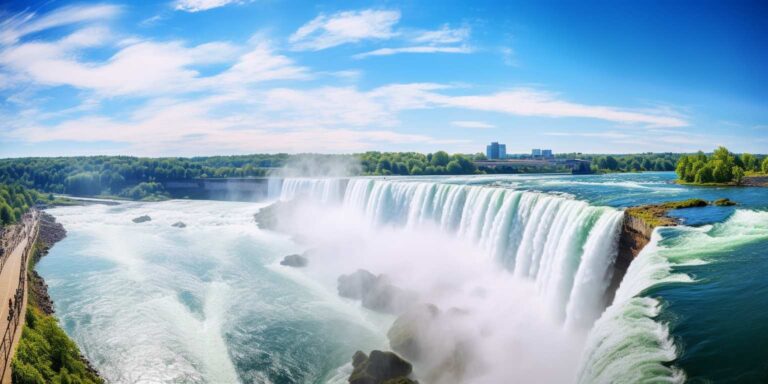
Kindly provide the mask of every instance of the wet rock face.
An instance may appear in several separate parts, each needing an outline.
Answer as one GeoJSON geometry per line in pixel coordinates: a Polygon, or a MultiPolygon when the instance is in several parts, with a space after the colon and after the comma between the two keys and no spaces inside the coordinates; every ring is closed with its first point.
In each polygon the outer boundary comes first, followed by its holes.
{"type": "Polygon", "coordinates": [[[296,267],[304,267],[308,264],[308,260],[305,256],[297,254],[293,254],[284,257],[280,264],[285,266],[296,267]]]}
{"type": "Polygon", "coordinates": [[[353,371],[348,380],[350,384],[416,384],[417,382],[408,378],[412,371],[412,365],[394,353],[376,350],[373,350],[368,357],[361,351],[357,351],[353,357],[353,371]]]}
{"type": "Polygon", "coordinates": [[[413,293],[392,285],[384,275],[375,275],[366,270],[360,269],[355,272],[347,275],[341,275],[338,279],[338,293],[340,296],[357,300],[361,300],[363,307],[380,312],[391,313],[398,313],[410,307],[416,300],[416,295],[413,293]]]}
{"type": "Polygon", "coordinates": [[[183,222],[180,221],[173,224],[172,223],[172,227],[179,228],[185,228],[186,226],[187,225],[183,222]]]}
{"type": "Polygon", "coordinates": [[[147,215],[142,215],[131,220],[135,223],[141,223],[151,221],[151,217],[147,215]]]}
{"type": "Polygon", "coordinates": [[[630,264],[645,246],[649,243],[653,230],[653,228],[642,220],[625,212],[622,226],[619,238],[619,242],[617,258],[614,264],[614,270],[610,285],[606,295],[606,301],[609,305],[613,300],[615,292],[626,273],[630,264]]]}

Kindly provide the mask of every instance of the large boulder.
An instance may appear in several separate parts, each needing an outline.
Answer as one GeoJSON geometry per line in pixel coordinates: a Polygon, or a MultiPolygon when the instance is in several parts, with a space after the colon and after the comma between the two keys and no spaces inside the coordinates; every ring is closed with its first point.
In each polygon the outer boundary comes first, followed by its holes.
{"type": "Polygon", "coordinates": [[[434,326],[440,315],[439,309],[434,304],[424,304],[414,307],[397,318],[390,328],[387,334],[392,350],[413,361],[417,361],[422,357],[425,346],[425,339],[430,328],[434,326]]]}
{"type": "Polygon", "coordinates": [[[291,201],[278,201],[270,205],[263,207],[253,215],[258,227],[261,229],[277,231],[283,231],[287,229],[284,225],[281,226],[280,220],[293,217],[297,209],[298,209],[296,203],[291,201]]]}
{"type": "Polygon", "coordinates": [[[348,380],[350,384],[417,384],[417,382],[408,378],[412,371],[412,365],[394,353],[376,350],[373,350],[368,357],[361,351],[357,351],[353,357],[353,371],[348,380]]]}
{"type": "Polygon", "coordinates": [[[355,272],[347,275],[341,275],[338,279],[338,295],[344,297],[359,300],[363,299],[364,296],[378,284],[378,277],[367,270],[360,269],[355,272]]]}
{"type": "Polygon", "coordinates": [[[447,384],[461,383],[465,381],[470,364],[477,364],[472,359],[471,336],[462,325],[463,319],[469,312],[461,309],[453,308],[446,311],[440,311],[434,304],[420,304],[411,308],[399,316],[390,328],[387,334],[392,350],[401,356],[419,365],[424,379],[428,382],[447,384]]]}
{"type": "Polygon", "coordinates": [[[187,225],[183,222],[180,221],[173,224],[172,223],[172,227],[179,228],[185,228],[186,226],[187,225]]]}
{"type": "Polygon", "coordinates": [[[305,256],[297,254],[293,254],[284,257],[280,264],[285,266],[296,267],[304,267],[308,264],[308,260],[305,256]]]}
{"type": "Polygon", "coordinates": [[[131,220],[135,223],[141,223],[151,221],[151,217],[147,215],[142,215],[131,220]]]}
{"type": "Polygon", "coordinates": [[[412,292],[404,290],[391,284],[385,275],[375,275],[366,270],[360,269],[353,273],[346,275],[341,275],[338,279],[338,295],[357,300],[361,300],[363,307],[380,312],[393,313],[398,313],[410,307],[416,300],[416,295],[412,292]]]}

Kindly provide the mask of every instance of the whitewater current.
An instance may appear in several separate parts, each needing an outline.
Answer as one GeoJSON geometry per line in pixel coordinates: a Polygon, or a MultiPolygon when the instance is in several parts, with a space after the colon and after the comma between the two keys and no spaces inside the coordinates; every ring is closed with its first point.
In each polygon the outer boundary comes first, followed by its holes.
{"type": "MultiPolygon", "coordinates": [[[[684,382],[686,373],[675,364],[681,349],[660,317],[664,302],[645,293],[657,286],[695,282],[689,275],[674,271],[677,266],[709,262],[697,256],[710,249],[768,239],[768,213],[740,209],[724,222],[697,228],[684,226],[654,231],[651,241],[630,266],[611,304],[607,300],[623,215],[622,209],[593,205],[566,195],[467,183],[376,178],[291,178],[269,182],[272,199],[303,201],[308,207],[296,220],[312,230],[302,234],[329,242],[342,241],[351,244],[335,251],[350,255],[344,262],[376,267],[399,263],[405,287],[420,291],[438,305],[463,305],[469,313],[467,330],[480,345],[475,349],[497,373],[479,373],[472,382],[495,382],[506,379],[585,383],[684,382]],[[549,351],[561,351],[562,374],[545,373],[549,351]],[[521,375],[504,372],[505,368],[531,371],[521,375]],[[419,248],[418,252],[394,255],[407,248],[419,248]],[[367,239],[372,228],[382,239],[367,239]],[[336,212],[337,217],[324,217],[322,212],[336,212]],[[435,266],[445,253],[445,266],[435,266]]],[[[155,204],[127,204],[117,207],[89,207],[82,213],[66,207],[53,210],[72,234],[40,264],[66,328],[111,382],[345,382],[351,350],[386,347],[385,333],[394,318],[375,314],[334,295],[337,255],[319,256],[306,272],[279,266],[279,255],[306,250],[286,236],[256,229],[250,215],[265,204],[175,201],[155,204]],[[154,216],[145,227],[124,223],[141,212],[154,216]],[[74,266],[57,260],[56,253],[79,255],[74,266]],[[170,230],[169,223],[187,220],[189,231],[170,230]],[[136,244],[127,238],[146,240],[136,244]]]]}

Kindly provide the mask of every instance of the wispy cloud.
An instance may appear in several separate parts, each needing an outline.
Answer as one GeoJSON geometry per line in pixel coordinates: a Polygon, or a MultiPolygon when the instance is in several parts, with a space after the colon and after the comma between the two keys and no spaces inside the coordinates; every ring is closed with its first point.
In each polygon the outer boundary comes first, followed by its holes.
{"type": "Polygon", "coordinates": [[[495,125],[480,121],[452,121],[451,124],[458,127],[465,128],[481,129],[494,128],[495,125]]]}
{"type": "Polygon", "coordinates": [[[401,34],[408,45],[400,47],[392,47],[382,48],[354,55],[353,58],[360,59],[373,56],[386,56],[407,53],[441,53],[464,54],[473,52],[473,49],[469,46],[468,41],[470,34],[470,29],[466,27],[452,29],[447,24],[436,30],[423,30],[401,34]]]}
{"type": "Polygon", "coordinates": [[[177,0],[174,5],[176,10],[184,11],[189,12],[198,12],[216,8],[225,6],[231,4],[237,4],[249,2],[245,0],[177,0]]]}
{"type": "Polygon", "coordinates": [[[307,77],[307,69],[297,65],[287,57],[274,53],[266,42],[255,42],[248,46],[238,46],[225,42],[213,42],[190,46],[181,41],[171,41],[161,42],[137,39],[119,42],[121,48],[105,61],[85,61],[80,58],[79,50],[89,47],[100,46],[110,41],[111,35],[106,28],[87,27],[53,42],[31,42],[14,45],[0,50],[0,64],[7,77],[6,87],[15,83],[20,85],[32,83],[47,86],[66,85],[107,96],[126,95],[145,95],[197,91],[228,86],[245,85],[272,80],[299,79],[307,77]],[[222,72],[208,77],[202,76],[196,67],[214,63],[231,65],[222,72]]]}
{"type": "Polygon", "coordinates": [[[421,43],[435,45],[463,43],[467,41],[470,35],[470,29],[467,27],[455,28],[451,28],[447,25],[443,25],[440,29],[424,31],[419,32],[410,40],[416,43],[421,43]]]}
{"type": "Polygon", "coordinates": [[[684,127],[689,125],[688,121],[677,114],[672,114],[667,111],[636,110],[599,105],[580,104],[560,99],[556,94],[532,89],[521,88],[513,90],[486,95],[456,96],[430,96],[437,103],[447,107],[454,107],[485,111],[497,112],[522,116],[539,116],[557,118],[567,117],[588,118],[628,124],[639,124],[649,127],[684,127]]]}
{"type": "Polygon", "coordinates": [[[395,10],[369,10],[340,12],[329,16],[322,14],[299,28],[295,33],[290,36],[289,41],[295,50],[320,50],[344,44],[357,42],[368,39],[388,39],[395,35],[392,28],[400,19],[400,12],[395,10]]]}
{"type": "Polygon", "coordinates": [[[411,47],[389,48],[385,48],[377,49],[372,51],[354,55],[353,58],[360,59],[372,56],[385,56],[403,53],[470,53],[472,52],[471,48],[465,46],[455,47],[425,46],[409,46],[411,47]]]}
{"type": "Polygon", "coordinates": [[[105,5],[75,6],[71,6],[60,8],[44,15],[38,15],[33,12],[22,12],[0,22],[0,43],[7,45],[15,43],[24,36],[37,32],[56,27],[92,21],[96,21],[110,19],[120,12],[120,6],[103,4],[105,5]]]}

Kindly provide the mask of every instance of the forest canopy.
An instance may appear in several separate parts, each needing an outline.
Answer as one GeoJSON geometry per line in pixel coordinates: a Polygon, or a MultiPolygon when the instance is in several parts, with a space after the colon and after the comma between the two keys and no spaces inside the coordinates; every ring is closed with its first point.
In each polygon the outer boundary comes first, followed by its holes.
{"type": "Polygon", "coordinates": [[[747,173],[758,172],[768,172],[768,157],[761,159],[749,153],[738,155],[731,153],[727,148],[720,146],[711,155],[707,155],[700,151],[695,154],[682,156],[678,162],[675,170],[680,182],[698,184],[718,184],[731,183],[740,184],[747,173]]]}

